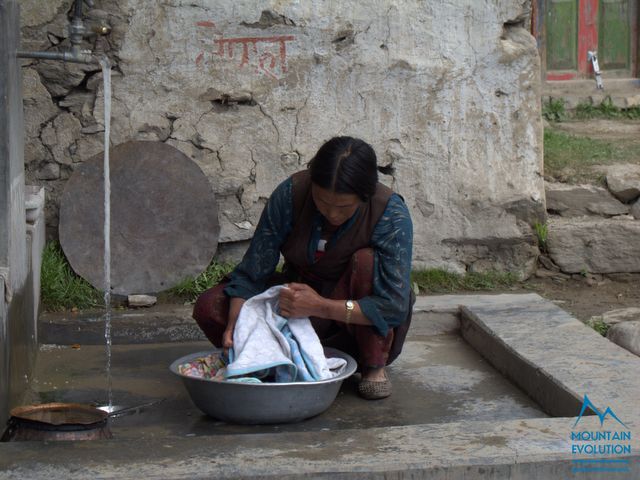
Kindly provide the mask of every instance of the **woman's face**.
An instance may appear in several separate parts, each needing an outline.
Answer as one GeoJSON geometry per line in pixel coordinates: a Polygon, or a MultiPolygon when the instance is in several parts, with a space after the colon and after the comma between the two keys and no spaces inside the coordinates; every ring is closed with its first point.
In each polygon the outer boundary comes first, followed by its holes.
{"type": "Polygon", "coordinates": [[[337,193],[320,187],[312,183],[311,191],[313,200],[318,210],[331,225],[338,226],[347,221],[357,210],[361,202],[359,197],[355,194],[351,194],[337,193]]]}

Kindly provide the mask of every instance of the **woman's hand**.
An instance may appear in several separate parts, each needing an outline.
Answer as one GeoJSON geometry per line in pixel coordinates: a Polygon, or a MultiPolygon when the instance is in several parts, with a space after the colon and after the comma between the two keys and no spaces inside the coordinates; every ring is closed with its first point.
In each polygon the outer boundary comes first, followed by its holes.
{"type": "Polygon", "coordinates": [[[233,347],[233,336],[238,316],[243,304],[244,304],[245,300],[241,298],[234,297],[230,299],[229,312],[227,325],[223,334],[222,339],[222,345],[224,354],[228,357],[228,349],[233,347]]]}
{"type": "Polygon", "coordinates": [[[279,300],[280,314],[287,318],[291,318],[315,316],[323,317],[323,307],[325,299],[321,296],[312,288],[306,284],[296,283],[288,283],[286,287],[280,291],[279,300]]]}

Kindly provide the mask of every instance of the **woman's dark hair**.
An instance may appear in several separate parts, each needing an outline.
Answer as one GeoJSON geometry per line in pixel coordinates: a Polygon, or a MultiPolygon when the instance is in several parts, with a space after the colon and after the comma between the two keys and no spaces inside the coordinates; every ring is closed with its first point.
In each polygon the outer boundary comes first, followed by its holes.
{"type": "Polygon", "coordinates": [[[361,200],[365,201],[375,193],[378,176],[377,161],[375,152],[371,146],[362,140],[355,138],[345,136],[341,137],[335,137],[323,144],[309,163],[310,174],[312,182],[322,188],[338,193],[356,194],[361,200]]]}

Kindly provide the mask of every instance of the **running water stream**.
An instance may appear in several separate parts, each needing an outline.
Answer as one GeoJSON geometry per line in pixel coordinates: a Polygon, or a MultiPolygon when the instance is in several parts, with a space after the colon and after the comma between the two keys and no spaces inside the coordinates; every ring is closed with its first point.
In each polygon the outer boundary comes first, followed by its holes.
{"type": "Polygon", "coordinates": [[[108,400],[108,411],[112,411],[113,401],[111,367],[111,347],[112,343],[111,332],[111,278],[110,225],[110,174],[109,155],[110,133],[111,103],[111,66],[107,56],[102,56],[99,61],[102,68],[103,78],[104,104],[104,165],[103,169],[104,181],[104,292],[105,314],[105,329],[106,351],[107,361],[106,365],[108,400]]]}

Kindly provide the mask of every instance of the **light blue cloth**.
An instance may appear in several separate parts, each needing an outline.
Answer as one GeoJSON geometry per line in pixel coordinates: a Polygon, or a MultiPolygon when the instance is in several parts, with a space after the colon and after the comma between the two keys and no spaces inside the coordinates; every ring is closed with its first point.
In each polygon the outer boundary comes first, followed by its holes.
{"type": "Polygon", "coordinates": [[[295,318],[287,319],[278,314],[278,303],[279,293],[285,286],[275,286],[262,293],[251,298],[245,302],[241,310],[234,330],[233,347],[230,351],[229,360],[225,375],[226,379],[249,376],[263,378],[271,372],[275,373],[276,382],[317,381],[332,378],[343,372],[347,361],[339,358],[327,359],[319,339],[308,318],[295,318]]]}

